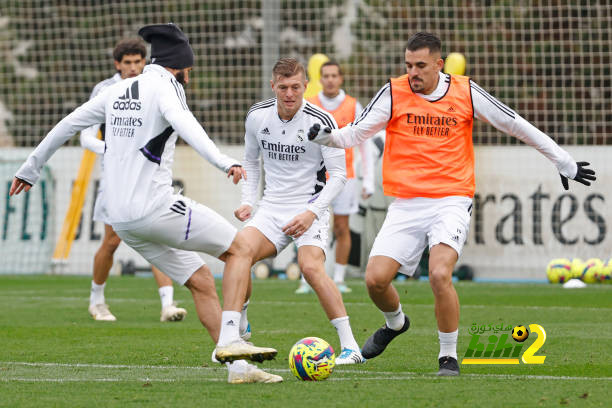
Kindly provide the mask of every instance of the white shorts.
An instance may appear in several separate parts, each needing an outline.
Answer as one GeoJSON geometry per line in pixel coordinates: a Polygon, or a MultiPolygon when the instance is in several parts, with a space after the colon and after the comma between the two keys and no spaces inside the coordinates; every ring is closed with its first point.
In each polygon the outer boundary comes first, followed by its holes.
{"type": "Polygon", "coordinates": [[[269,240],[273,243],[278,254],[288,245],[289,245],[293,240],[298,248],[302,246],[309,245],[320,247],[326,254],[329,226],[329,211],[325,211],[320,218],[315,220],[309,229],[297,239],[287,235],[282,231],[283,227],[287,224],[297,215],[306,211],[306,205],[293,206],[289,205],[276,205],[266,204],[259,208],[251,220],[247,223],[245,227],[253,227],[257,229],[269,240]]]}
{"type": "Polygon", "coordinates": [[[229,222],[214,211],[207,207],[181,195],[173,195],[172,204],[167,208],[163,208],[155,220],[142,227],[128,230],[120,230],[116,231],[119,237],[148,261],[182,286],[198,268],[204,265],[204,261],[193,251],[204,252],[217,257],[228,250],[235,237],[237,230],[229,222]]]}
{"type": "Polygon", "coordinates": [[[359,183],[356,178],[349,178],[340,193],[335,198],[332,202],[332,209],[334,214],[339,215],[346,215],[355,214],[358,212],[359,202],[359,196],[358,191],[359,183]]]}
{"type": "Polygon", "coordinates": [[[472,206],[472,199],[468,197],[452,196],[438,199],[427,198],[397,199],[390,205],[384,222],[374,242],[370,256],[386,256],[394,259],[401,264],[399,272],[409,276],[414,274],[426,245],[431,249],[435,245],[443,243],[453,248],[460,255],[468,233],[472,206]]]}

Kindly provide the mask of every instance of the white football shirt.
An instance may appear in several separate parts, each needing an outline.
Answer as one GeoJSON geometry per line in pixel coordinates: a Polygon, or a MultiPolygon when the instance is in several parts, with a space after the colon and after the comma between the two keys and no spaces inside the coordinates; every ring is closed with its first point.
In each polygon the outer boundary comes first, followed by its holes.
{"type": "Polygon", "coordinates": [[[58,148],[78,131],[95,124],[106,123],[103,182],[106,197],[112,197],[105,202],[109,221],[115,230],[130,229],[146,225],[159,208],[170,203],[173,194],[171,168],[177,133],[203,157],[224,172],[240,162],[221,154],[189,109],[186,102],[183,87],[167,69],[155,64],[146,65],[143,74],[110,86],[97,96],[79,107],[56,125],[30,155],[15,176],[32,184],[38,180],[42,166],[58,148]]]}
{"type": "Polygon", "coordinates": [[[335,129],[337,125],[332,115],[305,100],[297,112],[291,120],[285,121],[279,117],[276,98],[253,104],[247,115],[245,122],[245,151],[244,164],[247,171],[247,181],[243,185],[243,204],[254,205],[257,200],[257,191],[259,179],[260,156],[263,161],[265,176],[265,188],[261,203],[298,205],[303,204],[318,217],[326,211],[333,198],[340,192],[346,181],[345,155],[344,150],[320,145],[308,141],[307,131],[317,122],[323,127],[330,127],[335,129]],[[326,182],[326,170],[330,177],[326,182]]]}

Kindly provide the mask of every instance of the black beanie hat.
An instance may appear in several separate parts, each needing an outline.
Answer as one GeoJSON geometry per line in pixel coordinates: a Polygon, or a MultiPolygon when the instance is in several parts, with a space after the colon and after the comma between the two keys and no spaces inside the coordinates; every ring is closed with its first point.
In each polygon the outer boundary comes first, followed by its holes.
{"type": "Polygon", "coordinates": [[[151,25],[140,28],[138,33],[145,41],[151,43],[151,63],[175,69],[182,69],[193,66],[194,62],[194,55],[188,39],[178,26],[172,23],[167,24],[151,25]]]}

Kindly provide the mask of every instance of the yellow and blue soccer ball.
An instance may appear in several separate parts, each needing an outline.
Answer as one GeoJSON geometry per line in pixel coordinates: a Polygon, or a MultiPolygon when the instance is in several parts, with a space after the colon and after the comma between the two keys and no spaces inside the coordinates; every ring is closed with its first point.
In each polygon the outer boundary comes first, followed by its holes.
{"type": "Polygon", "coordinates": [[[554,259],[548,264],[547,269],[547,277],[550,283],[563,283],[567,281],[572,278],[571,269],[572,262],[567,259],[563,258],[564,259],[554,259]]]}
{"type": "Polygon", "coordinates": [[[297,342],[292,348],[289,354],[289,365],[292,372],[298,379],[305,381],[319,381],[328,378],[332,372],[335,366],[335,356],[333,348],[324,340],[316,337],[307,337],[297,342]]]}
{"type": "Polygon", "coordinates": [[[602,261],[597,258],[589,258],[585,263],[582,271],[581,280],[586,283],[598,283],[599,281],[598,276],[601,272],[604,266],[602,261]]]}
{"type": "Polygon", "coordinates": [[[602,269],[602,274],[601,272],[600,280],[602,283],[611,284],[612,282],[612,258],[610,258],[606,264],[602,269]]]}
{"type": "Polygon", "coordinates": [[[571,278],[574,279],[581,279],[582,274],[582,270],[584,267],[584,261],[580,258],[573,258],[571,264],[571,278]]]}
{"type": "Polygon", "coordinates": [[[611,281],[612,277],[612,259],[611,259],[605,264],[603,264],[603,261],[601,267],[595,271],[595,277],[598,282],[603,283],[612,283],[611,281]]]}
{"type": "Polygon", "coordinates": [[[529,337],[529,333],[526,327],[522,325],[517,325],[519,326],[514,327],[512,331],[512,336],[515,341],[519,342],[523,342],[529,337]]]}

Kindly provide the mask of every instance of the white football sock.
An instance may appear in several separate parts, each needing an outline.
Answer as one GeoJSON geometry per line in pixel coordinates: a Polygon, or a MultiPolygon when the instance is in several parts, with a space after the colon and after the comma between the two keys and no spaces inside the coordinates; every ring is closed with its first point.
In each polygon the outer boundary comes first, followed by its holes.
{"type": "Polygon", "coordinates": [[[92,279],[92,282],[90,294],[90,306],[93,306],[99,304],[103,304],[105,303],[105,299],[104,292],[106,282],[100,285],[96,284],[92,279]]]}
{"type": "Polygon", "coordinates": [[[457,359],[457,351],[456,353],[458,334],[458,329],[452,332],[446,333],[438,331],[440,347],[439,358],[446,356],[449,356],[457,359]]]}
{"type": "Polygon", "coordinates": [[[341,349],[348,348],[355,351],[359,351],[360,349],[353,335],[350,325],[348,316],[336,318],[330,321],[332,325],[336,328],[340,341],[341,345],[341,349]]]}
{"type": "Polygon", "coordinates": [[[162,308],[172,305],[173,301],[173,288],[172,284],[167,286],[163,286],[158,289],[162,306],[162,308]]]}
{"type": "Polygon", "coordinates": [[[238,360],[231,362],[227,362],[226,365],[229,371],[234,372],[236,372],[245,373],[247,369],[248,365],[247,361],[245,360],[238,360]]]}
{"type": "Polygon", "coordinates": [[[240,312],[232,311],[222,311],[222,319],[220,332],[218,341],[217,346],[225,346],[231,343],[239,340],[239,334],[240,312]]]}
{"type": "Polygon", "coordinates": [[[248,324],[247,310],[250,300],[247,300],[244,304],[241,313],[239,328],[239,329],[241,333],[246,331],[248,324]]]}
{"type": "Polygon", "coordinates": [[[302,273],[301,280],[301,285],[308,285],[308,284],[303,274],[302,273]]]}
{"type": "Polygon", "coordinates": [[[382,312],[385,318],[387,326],[391,329],[396,331],[401,329],[405,322],[405,316],[402,310],[401,304],[399,304],[398,310],[391,312],[382,312]]]}
{"type": "Polygon", "coordinates": [[[334,266],[334,274],[333,279],[335,283],[343,283],[344,281],[346,269],[346,264],[342,265],[342,264],[335,263],[334,266]]]}

